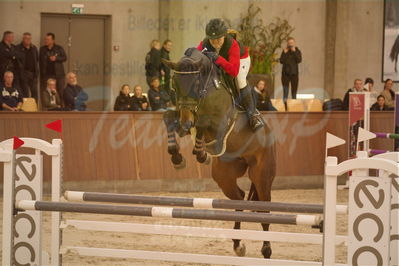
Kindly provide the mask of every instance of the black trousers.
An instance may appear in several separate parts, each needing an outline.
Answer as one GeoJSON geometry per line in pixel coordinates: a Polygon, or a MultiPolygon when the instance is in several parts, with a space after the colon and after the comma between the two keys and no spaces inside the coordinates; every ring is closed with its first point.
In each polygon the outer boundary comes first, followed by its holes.
{"type": "Polygon", "coordinates": [[[289,85],[291,82],[291,91],[292,99],[296,99],[296,97],[298,86],[299,78],[297,74],[295,75],[288,75],[282,74],[283,95],[283,97],[285,103],[288,98],[289,90],[289,85]]]}
{"type": "Polygon", "coordinates": [[[35,74],[35,73],[28,71],[24,71],[21,78],[20,79],[20,86],[22,91],[23,97],[28,98],[26,97],[31,97],[35,99],[38,104],[38,83],[37,85],[38,80],[35,74]]]}

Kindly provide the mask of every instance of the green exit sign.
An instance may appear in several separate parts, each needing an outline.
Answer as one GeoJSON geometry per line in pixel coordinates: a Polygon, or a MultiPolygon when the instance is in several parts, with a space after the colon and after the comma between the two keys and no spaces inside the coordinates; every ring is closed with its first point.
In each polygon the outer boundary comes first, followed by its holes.
{"type": "Polygon", "coordinates": [[[83,12],[84,5],[82,4],[72,4],[72,14],[82,14],[83,12]]]}

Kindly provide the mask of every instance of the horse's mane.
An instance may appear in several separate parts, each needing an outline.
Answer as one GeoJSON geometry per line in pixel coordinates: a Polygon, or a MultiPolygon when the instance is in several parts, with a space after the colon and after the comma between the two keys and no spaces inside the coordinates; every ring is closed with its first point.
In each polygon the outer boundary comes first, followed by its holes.
{"type": "Polygon", "coordinates": [[[211,62],[208,60],[203,60],[208,58],[200,51],[197,48],[193,47],[189,48],[185,51],[184,55],[181,59],[178,64],[179,66],[179,71],[194,71],[199,70],[199,66],[205,66],[211,62]]]}

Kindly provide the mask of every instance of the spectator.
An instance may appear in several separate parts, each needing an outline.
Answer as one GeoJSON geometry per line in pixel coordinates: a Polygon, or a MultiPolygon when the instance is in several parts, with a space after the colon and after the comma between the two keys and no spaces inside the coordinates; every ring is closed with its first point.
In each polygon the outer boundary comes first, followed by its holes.
{"type": "MultiPolygon", "coordinates": [[[[19,82],[19,73],[17,57],[17,51],[15,45],[13,44],[14,40],[14,36],[13,32],[9,31],[5,31],[3,34],[3,38],[1,43],[0,44],[0,76],[2,80],[4,77],[5,72],[9,71],[13,73],[14,77],[13,81],[16,86],[19,87],[20,83],[19,82]]],[[[2,81],[1,79],[0,82],[2,81]]]]}
{"type": "Polygon", "coordinates": [[[261,79],[257,82],[256,86],[252,89],[255,104],[258,110],[261,111],[277,111],[272,104],[269,96],[267,96],[265,88],[265,81],[261,79]]]}
{"type": "Polygon", "coordinates": [[[129,85],[125,84],[121,87],[120,93],[117,97],[115,101],[114,107],[114,111],[131,111],[132,109],[132,97],[130,97],[130,89],[129,85]]]}
{"type": "Polygon", "coordinates": [[[22,41],[17,47],[19,65],[21,74],[20,83],[21,91],[24,97],[33,97],[38,103],[38,97],[37,84],[39,72],[39,64],[38,66],[39,59],[38,50],[36,46],[32,44],[32,37],[30,33],[27,32],[23,34],[22,41]]]}
{"type": "Polygon", "coordinates": [[[384,89],[381,93],[382,97],[383,95],[385,99],[385,103],[388,108],[393,109],[395,105],[395,93],[392,89],[393,83],[394,82],[390,79],[385,80],[384,89]]]}
{"type": "MultiPolygon", "coordinates": [[[[170,72],[171,72],[170,68],[161,62],[161,68],[160,72],[161,76],[161,84],[165,90],[169,93],[170,93],[170,76],[171,78],[170,72]]],[[[163,59],[170,61],[170,56],[169,54],[172,48],[172,42],[169,40],[165,40],[161,49],[160,55],[162,60],[163,59]]]]}
{"type": "Polygon", "coordinates": [[[153,77],[151,80],[151,87],[149,91],[148,92],[149,100],[151,107],[153,111],[166,111],[169,105],[170,107],[171,105],[171,100],[169,95],[160,86],[160,81],[158,77],[153,77]]]}
{"type": "Polygon", "coordinates": [[[373,111],[388,111],[389,109],[385,104],[385,97],[381,95],[380,94],[377,98],[377,101],[371,106],[370,110],[373,111]]]}
{"type": "Polygon", "coordinates": [[[1,87],[2,92],[1,90],[0,105],[1,109],[7,111],[22,111],[21,109],[23,101],[23,99],[22,94],[21,94],[19,89],[15,86],[14,79],[14,74],[10,71],[6,71],[4,74],[4,81],[1,87]]]}
{"type": "Polygon", "coordinates": [[[134,95],[132,98],[132,103],[133,101],[132,107],[133,111],[147,111],[150,109],[149,106],[147,98],[142,93],[142,89],[140,85],[135,85],[134,90],[134,95]]]}
{"type": "Polygon", "coordinates": [[[61,110],[61,102],[60,97],[56,89],[56,80],[54,79],[49,79],[48,78],[46,91],[43,92],[43,96],[42,103],[43,108],[48,111],[56,111],[61,110]]]}
{"type": "Polygon", "coordinates": [[[63,91],[65,84],[65,77],[64,62],[68,59],[62,46],[55,44],[55,35],[52,33],[47,33],[45,37],[45,45],[40,48],[39,58],[40,64],[41,90],[42,92],[45,90],[48,78],[56,79],[57,91],[61,98],[64,96],[63,91]]]}
{"type": "Polygon", "coordinates": [[[159,40],[153,40],[150,45],[151,49],[147,54],[145,58],[145,66],[147,83],[150,88],[151,86],[151,81],[152,77],[160,77],[161,57],[161,51],[160,53],[161,46],[159,40]]]}
{"type": "Polygon", "coordinates": [[[282,70],[283,100],[286,102],[288,98],[289,90],[289,85],[291,82],[291,89],[292,99],[296,99],[297,89],[298,88],[299,76],[298,64],[302,62],[302,55],[300,50],[296,47],[295,38],[289,37],[287,41],[287,47],[283,51],[280,58],[280,63],[283,65],[282,70]]]}
{"type": "Polygon", "coordinates": [[[88,100],[87,94],[83,91],[82,87],[78,85],[77,81],[77,77],[75,73],[71,72],[70,72],[66,75],[67,81],[67,85],[64,90],[63,95],[64,105],[67,110],[76,110],[81,111],[85,110],[86,107],[84,102],[88,100]]]}
{"type": "Polygon", "coordinates": [[[378,94],[377,91],[374,90],[374,82],[372,78],[366,78],[364,88],[365,91],[370,92],[370,107],[375,103],[377,102],[377,98],[378,94]]]}
{"type": "Polygon", "coordinates": [[[344,97],[343,104],[343,110],[349,110],[349,98],[350,92],[364,92],[365,90],[362,85],[362,80],[358,79],[355,79],[354,83],[354,87],[349,89],[348,90],[345,95],[344,97]]]}

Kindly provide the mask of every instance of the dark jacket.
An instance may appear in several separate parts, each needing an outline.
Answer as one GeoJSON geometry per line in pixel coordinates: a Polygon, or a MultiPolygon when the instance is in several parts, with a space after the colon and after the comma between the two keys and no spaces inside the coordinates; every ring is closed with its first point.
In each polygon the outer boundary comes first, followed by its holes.
{"type": "MultiPolygon", "coordinates": [[[[166,60],[170,61],[170,56],[169,51],[168,51],[163,47],[162,46],[160,53],[161,58],[166,60]]],[[[165,73],[165,79],[170,79],[170,75],[171,71],[170,68],[161,62],[161,68],[165,73]]]]}
{"type": "Polygon", "coordinates": [[[132,110],[135,111],[145,111],[149,110],[150,106],[147,99],[143,94],[141,98],[139,98],[135,96],[132,97],[132,110]],[[142,105],[143,103],[147,103],[147,109],[142,109],[142,105]]]}
{"type": "Polygon", "coordinates": [[[43,97],[42,102],[43,108],[47,110],[56,109],[60,108],[61,106],[61,102],[59,94],[56,91],[56,93],[51,95],[49,91],[46,89],[43,93],[43,97]],[[52,97],[56,98],[55,99],[55,103],[51,103],[52,97]]]}
{"type": "MultiPolygon", "coordinates": [[[[24,73],[23,72],[25,68],[26,58],[26,52],[28,52],[28,48],[27,50],[22,43],[15,47],[18,55],[17,60],[18,58],[18,64],[20,69],[20,73],[24,73]]],[[[32,44],[31,47],[33,55],[34,67],[34,77],[38,77],[40,71],[39,70],[39,55],[38,50],[36,46],[32,44]]]]}
{"type": "Polygon", "coordinates": [[[161,51],[154,48],[152,48],[149,53],[147,53],[145,60],[146,61],[145,64],[146,76],[149,77],[160,77],[161,57],[161,51]]]}
{"type": "MultiPolygon", "coordinates": [[[[343,101],[343,110],[347,110],[345,111],[349,110],[349,98],[350,92],[356,92],[356,89],[354,88],[350,88],[345,94],[343,101]]],[[[363,91],[366,91],[364,88],[363,91]]]]}
{"type": "Polygon", "coordinates": [[[131,111],[132,109],[132,97],[131,97],[128,95],[126,95],[121,92],[117,97],[115,101],[114,107],[114,111],[131,111]]]}
{"type": "Polygon", "coordinates": [[[19,88],[13,86],[12,88],[6,88],[5,85],[1,84],[0,85],[0,110],[4,109],[3,108],[2,105],[5,104],[9,106],[10,107],[14,108],[18,106],[18,103],[22,103],[23,101],[22,93],[20,92],[19,88]]]}
{"type": "Polygon", "coordinates": [[[67,57],[65,52],[63,48],[59,45],[55,44],[51,50],[48,49],[47,46],[42,46],[40,49],[39,55],[40,61],[40,71],[41,77],[42,79],[47,77],[49,73],[47,73],[47,65],[51,62],[49,58],[51,56],[55,55],[56,57],[56,61],[54,62],[55,74],[56,78],[61,78],[65,76],[65,72],[63,63],[67,60],[67,57]]]}
{"type": "Polygon", "coordinates": [[[153,88],[149,88],[151,89],[148,91],[149,100],[152,110],[152,111],[156,111],[160,109],[166,109],[167,107],[167,103],[171,101],[170,97],[166,91],[161,88],[158,91],[153,88]]]}
{"type": "Polygon", "coordinates": [[[277,109],[273,106],[269,97],[263,95],[253,88],[252,90],[252,94],[256,108],[260,111],[277,111],[277,109]]]}
{"type": "Polygon", "coordinates": [[[282,73],[284,75],[297,75],[299,74],[298,65],[302,60],[302,55],[300,50],[296,47],[294,52],[290,50],[286,53],[283,51],[280,58],[280,63],[283,64],[282,73]]]}
{"type": "Polygon", "coordinates": [[[3,79],[4,74],[6,71],[10,71],[14,73],[14,78],[16,79],[19,75],[19,67],[17,58],[18,54],[17,53],[16,46],[12,44],[9,46],[4,42],[0,42],[0,81],[4,80],[3,79]]]}
{"type": "Polygon", "coordinates": [[[67,85],[63,92],[63,97],[65,108],[72,110],[75,110],[75,102],[77,97],[82,90],[83,90],[81,86],[77,85],[73,86],[74,85],[67,84],[67,85]]]}
{"type": "Polygon", "coordinates": [[[370,108],[371,111],[387,111],[391,110],[389,107],[384,104],[385,105],[381,108],[378,104],[377,102],[373,104],[370,108]]]}

